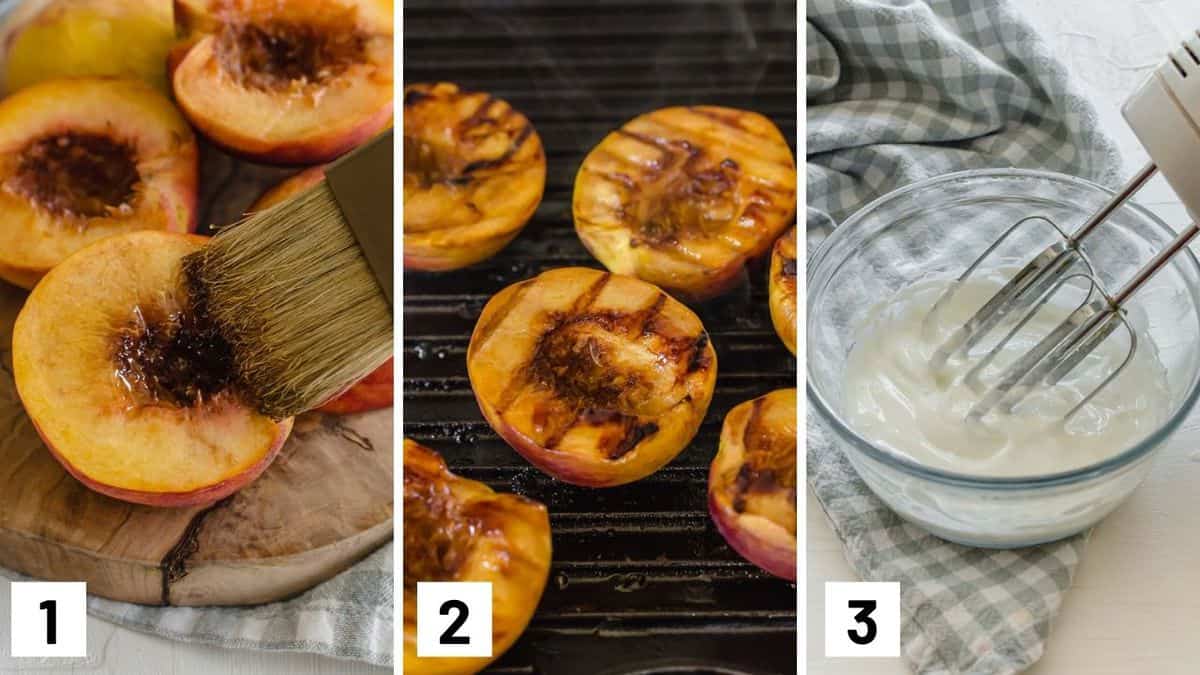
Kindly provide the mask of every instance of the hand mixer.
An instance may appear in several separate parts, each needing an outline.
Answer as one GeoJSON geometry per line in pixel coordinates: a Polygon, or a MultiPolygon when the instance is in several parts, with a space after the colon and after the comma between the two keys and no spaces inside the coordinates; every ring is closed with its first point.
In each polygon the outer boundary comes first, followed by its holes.
{"type": "Polygon", "coordinates": [[[1200,31],[1196,31],[1157,69],[1123,106],[1123,114],[1152,160],[1113,197],[1070,235],[1048,218],[1036,215],[1021,219],[1004,231],[935,302],[928,316],[936,314],[964,280],[980,269],[1010,235],[1035,223],[1049,224],[1058,238],[1010,278],[1005,285],[940,345],[931,358],[931,366],[941,370],[954,355],[967,353],[1001,326],[1012,326],[965,376],[963,381],[984,393],[968,412],[968,419],[979,420],[995,410],[1009,412],[1036,387],[1056,384],[1121,326],[1129,333],[1129,347],[1125,359],[1063,417],[1069,419],[1117,377],[1131,361],[1137,348],[1136,335],[1122,305],[1200,231],[1200,224],[1194,221],[1133,275],[1117,292],[1107,293],[1080,243],[1160,171],[1194,217],[1200,212],[1200,31]],[[1002,370],[994,384],[985,389],[979,380],[984,368],[1035,314],[1071,282],[1087,287],[1086,296],[1061,322],[1026,352],[1002,370]]]}

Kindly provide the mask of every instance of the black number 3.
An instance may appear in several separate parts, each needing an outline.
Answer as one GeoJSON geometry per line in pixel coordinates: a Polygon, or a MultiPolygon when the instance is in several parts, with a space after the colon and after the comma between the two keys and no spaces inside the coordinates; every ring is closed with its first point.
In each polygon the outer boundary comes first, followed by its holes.
{"type": "Polygon", "coordinates": [[[875,621],[868,615],[875,610],[877,605],[876,601],[870,600],[863,601],[849,601],[848,605],[852,609],[856,609],[860,610],[854,617],[855,621],[861,624],[865,627],[864,634],[859,634],[857,630],[847,630],[850,640],[859,645],[866,645],[870,643],[875,639],[877,632],[877,626],[875,621]]]}
{"type": "Polygon", "coordinates": [[[51,645],[56,644],[56,601],[52,600],[47,600],[39,603],[39,608],[47,611],[47,635],[46,644],[51,645]]]}
{"type": "Polygon", "coordinates": [[[440,644],[449,645],[465,645],[470,643],[469,637],[456,635],[457,631],[462,627],[468,616],[468,606],[460,600],[448,600],[441,605],[439,611],[440,615],[448,615],[452,610],[456,613],[454,619],[440,637],[440,644]]]}

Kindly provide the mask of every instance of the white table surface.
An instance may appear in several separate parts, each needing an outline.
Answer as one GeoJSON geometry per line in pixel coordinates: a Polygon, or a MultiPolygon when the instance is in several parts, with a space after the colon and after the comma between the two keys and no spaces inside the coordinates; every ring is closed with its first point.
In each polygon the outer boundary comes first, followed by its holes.
{"type": "MultiPolygon", "coordinates": [[[[1034,675],[1139,675],[1182,675],[1200,672],[1200,415],[1194,413],[1173,441],[1162,451],[1148,479],[1128,501],[1094,530],[1072,589],[1054,626],[1044,658],[1028,672],[1034,675]]],[[[1200,4],[1193,0],[1013,0],[1050,42],[1101,111],[1107,128],[1120,141],[1130,176],[1146,157],[1119,114],[1120,103],[1185,31],[1200,28],[1200,4]]],[[[807,507],[808,674],[817,675],[898,675],[909,672],[899,659],[827,659],[823,657],[823,582],[856,580],[826,519],[810,490],[807,507]]],[[[1177,228],[1186,224],[1186,212],[1160,178],[1140,195],[1139,200],[1177,228]]]]}

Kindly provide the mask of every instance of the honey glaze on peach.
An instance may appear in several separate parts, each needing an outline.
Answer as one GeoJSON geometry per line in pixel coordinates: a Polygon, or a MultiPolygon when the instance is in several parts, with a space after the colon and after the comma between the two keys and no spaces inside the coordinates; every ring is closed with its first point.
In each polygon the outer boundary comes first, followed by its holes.
{"type": "Polygon", "coordinates": [[[140,178],[133,147],[126,143],[101,134],[66,132],[46,135],[32,141],[20,152],[15,172],[5,184],[4,189],[25,198],[38,207],[55,215],[88,218],[130,213],[140,178]]]}
{"type": "Polygon", "coordinates": [[[207,319],[205,313],[195,305],[168,311],[159,306],[147,304],[133,307],[130,318],[114,333],[112,355],[115,379],[130,397],[130,407],[153,406],[169,406],[179,408],[197,408],[224,395],[237,395],[235,363],[231,347],[207,319]]]}
{"type": "MultiPolygon", "coordinates": [[[[660,428],[653,422],[641,422],[638,418],[659,416],[678,403],[664,387],[673,387],[677,378],[663,377],[647,379],[647,372],[622,361],[617,355],[630,349],[628,339],[653,336],[659,339],[651,359],[652,371],[677,369],[685,362],[683,376],[710,366],[705,333],[695,338],[663,338],[654,331],[654,320],[667,296],[662,295],[649,309],[639,312],[599,312],[551,316],[551,327],[543,333],[530,363],[530,371],[533,382],[554,392],[553,406],[565,405],[567,422],[545,445],[552,449],[575,423],[597,426],[612,425],[615,432],[604,445],[608,459],[619,459],[660,428]]],[[[558,410],[544,408],[535,411],[534,424],[544,430],[558,410]]]]}
{"type": "Polygon", "coordinates": [[[726,158],[716,161],[702,149],[687,141],[671,141],[651,139],[620,129],[618,133],[658,147],[663,151],[661,158],[652,163],[640,186],[631,178],[622,174],[612,177],[634,194],[632,203],[622,209],[622,215],[634,231],[630,245],[672,245],[687,237],[707,237],[728,225],[737,216],[739,204],[736,192],[740,168],[735,160],[726,158]]]}
{"type": "Polygon", "coordinates": [[[330,82],[353,65],[366,60],[366,36],[354,28],[353,21],[342,23],[336,20],[327,26],[281,21],[274,21],[257,24],[225,23],[216,34],[215,53],[222,68],[241,84],[262,90],[287,89],[295,83],[322,84],[330,82]]]}

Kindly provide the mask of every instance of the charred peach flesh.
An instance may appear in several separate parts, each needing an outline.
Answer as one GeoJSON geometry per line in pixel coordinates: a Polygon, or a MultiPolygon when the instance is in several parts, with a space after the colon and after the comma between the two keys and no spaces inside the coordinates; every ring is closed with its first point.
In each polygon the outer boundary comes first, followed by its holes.
{"type": "MultiPolygon", "coordinates": [[[[343,393],[316,408],[320,411],[335,414],[351,414],[393,406],[394,391],[393,360],[389,360],[343,393]]],[[[324,167],[316,166],[300,172],[268,190],[247,210],[251,213],[271,207],[286,200],[315,185],[324,179],[324,167]]]]}
{"type": "Polygon", "coordinates": [[[575,180],[573,212],[577,234],[591,253],[613,273],[635,276],[659,286],[685,300],[700,301],[720,295],[746,280],[745,263],[764,254],[778,235],[792,222],[796,203],[796,172],[794,158],[782,134],[768,119],[756,113],[725,108],[703,106],[666,108],[639,116],[611,134],[587,155],[575,180]]]}
{"type": "Polygon", "coordinates": [[[391,4],[361,0],[195,0],[177,3],[177,23],[185,38],[170,56],[173,91],[186,116],[205,136],[232,152],[259,161],[289,164],[308,164],[328,161],[355,147],[387,128],[391,121],[393,89],[391,4]]]}
{"type": "Polygon", "coordinates": [[[796,355],[797,307],[797,283],[796,228],[794,227],[778,239],[773,247],[769,272],[769,309],[776,332],[790,351],[796,355]]]}
{"type": "Polygon", "coordinates": [[[710,467],[708,495],[710,512],[719,530],[731,547],[748,560],[771,574],[794,581],[796,577],[796,432],[797,402],[795,389],[781,389],[739,405],[729,412],[723,424],[719,450],[710,467]]]}
{"type": "Polygon", "coordinates": [[[13,340],[14,378],[23,405],[52,454],[74,476],[90,488],[117,499],[156,506],[182,506],[212,503],[248,484],[266,469],[288,436],[293,421],[274,422],[241,403],[228,347],[195,310],[180,282],[180,258],[204,245],[202,236],[146,231],[109,237],[78,252],[53,269],[32,292],[16,321],[13,340]]]}
{"type": "Polygon", "coordinates": [[[496,493],[481,483],[454,475],[435,452],[407,438],[403,445],[404,517],[404,672],[410,675],[461,675],[479,672],[511,646],[528,625],[544,589],[551,559],[551,541],[548,514],[543,504],[512,494],[496,493]],[[480,581],[493,583],[492,657],[424,658],[416,657],[416,584],[423,581],[480,581]]]}
{"type": "Polygon", "coordinates": [[[543,193],[547,165],[541,142],[528,119],[505,102],[483,93],[462,91],[455,84],[413,84],[404,89],[404,252],[406,268],[429,270],[453,270],[489,258],[515,238],[537,208],[543,193]]]}
{"type": "Polygon", "coordinates": [[[468,373],[478,404],[492,428],[531,463],[563,481],[584,486],[612,486],[635,481],[653,473],[677,456],[695,435],[711,400],[716,377],[716,354],[696,314],[653,285],[632,278],[584,268],[562,268],[505,288],[487,303],[474,330],[467,353],[468,373]]]}
{"type": "Polygon", "coordinates": [[[197,149],[191,129],[169,102],[149,85],[138,81],[95,78],[52,80],[25,88],[0,102],[0,278],[30,289],[48,270],[79,248],[113,234],[143,229],[187,232],[194,229],[197,175],[197,149]]]}

